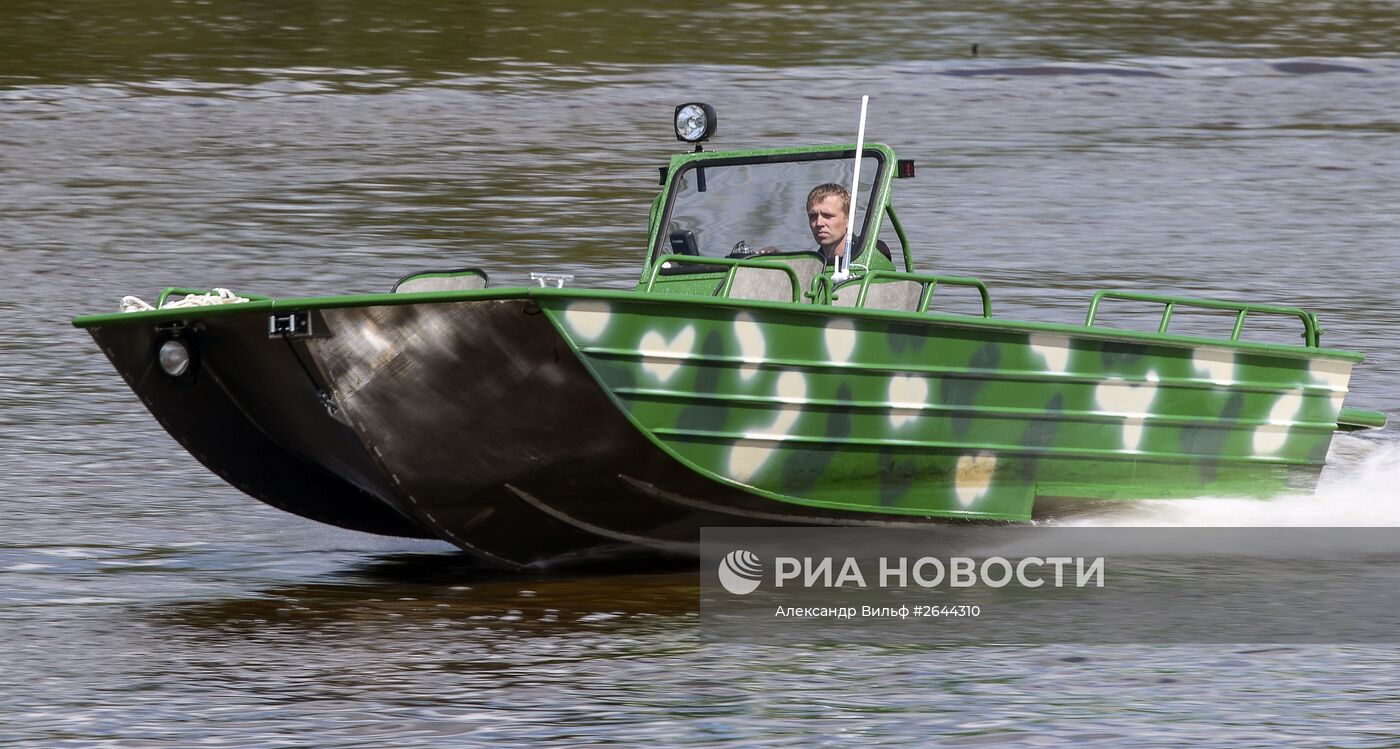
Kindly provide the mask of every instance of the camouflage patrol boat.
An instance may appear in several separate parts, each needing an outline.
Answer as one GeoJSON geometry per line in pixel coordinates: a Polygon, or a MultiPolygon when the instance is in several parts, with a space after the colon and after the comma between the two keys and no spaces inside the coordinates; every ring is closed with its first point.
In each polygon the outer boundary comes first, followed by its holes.
{"type": "Polygon", "coordinates": [[[527,565],[621,546],[693,555],[700,527],[746,525],[871,525],[1028,520],[1049,507],[1087,501],[1218,495],[1263,496],[1313,487],[1335,431],[1383,426],[1384,415],[1343,405],[1358,353],[1321,347],[1317,317],[1295,307],[1110,292],[1092,297],[1083,326],[994,318],[988,287],[974,279],[917,272],[891,196],[896,177],[913,176],[913,167],[884,145],[685,152],[663,169],[637,286],[627,291],[567,288],[566,277],[540,278],[541,286],[496,288],[479,269],[429,271],[401,280],[389,294],[272,300],[249,295],[235,303],[171,307],[168,299],[190,290],[167,289],[154,310],[76,317],[162,426],[203,464],[241,491],[288,512],[361,532],[444,539],[504,565],[527,565]],[[843,281],[813,246],[802,205],[810,187],[853,175],[860,150],[851,277],[843,281]],[[1097,308],[1107,298],[1161,307],[1159,329],[1142,333],[1096,325],[1097,308]],[[1172,333],[1173,315],[1186,307],[1229,315],[1234,325],[1217,338],[1172,333]],[[1247,321],[1267,316],[1296,322],[1297,346],[1243,341],[1247,321]],[[950,291],[976,300],[970,314],[941,310],[950,291]]]}

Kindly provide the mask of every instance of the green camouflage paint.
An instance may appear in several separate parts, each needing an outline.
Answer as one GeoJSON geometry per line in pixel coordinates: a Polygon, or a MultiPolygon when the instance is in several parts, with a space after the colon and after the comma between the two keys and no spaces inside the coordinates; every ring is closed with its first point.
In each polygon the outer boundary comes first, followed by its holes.
{"type": "Polygon", "coordinates": [[[1124,340],[1099,330],[1040,332],[957,318],[839,311],[826,307],[655,304],[638,299],[540,300],[542,306],[618,404],[650,435],[699,471],[776,499],[825,507],[914,515],[999,519],[1028,518],[1036,497],[1121,499],[1219,494],[1268,495],[1318,473],[1335,427],[1355,357],[1300,347],[1239,347],[1226,342],[1124,340]]]}

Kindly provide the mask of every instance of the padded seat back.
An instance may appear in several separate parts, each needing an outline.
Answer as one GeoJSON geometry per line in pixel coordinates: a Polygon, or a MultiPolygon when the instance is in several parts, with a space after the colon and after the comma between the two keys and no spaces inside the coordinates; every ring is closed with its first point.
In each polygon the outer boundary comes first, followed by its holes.
{"type": "MultiPolygon", "coordinates": [[[[743,267],[736,270],[729,297],[735,299],[792,302],[791,278],[785,273],[774,269],[743,267]]],[[[778,253],[754,256],[755,260],[784,262],[792,268],[798,279],[799,301],[808,301],[804,295],[809,291],[815,278],[826,268],[825,258],[814,252],[778,253]]]]}
{"type": "MultiPolygon", "coordinates": [[[[905,311],[917,311],[924,286],[921,282],[909,280],[874,282],[870,285],[862,308],[905,311]]],[[[833,302],[834,306],[854,307],[859,296],[861,281],[857,279],[842,284],[836,288],[836,297],[833,302]]]]}
{"type": "Polygon", "coordinates": [[[393,293],[474,290],[486,288],[488,284],[488,276],[483,270],[473,268],[442,271],[427,271],[411,274],[399,280],[392,289],[393,293]]]}

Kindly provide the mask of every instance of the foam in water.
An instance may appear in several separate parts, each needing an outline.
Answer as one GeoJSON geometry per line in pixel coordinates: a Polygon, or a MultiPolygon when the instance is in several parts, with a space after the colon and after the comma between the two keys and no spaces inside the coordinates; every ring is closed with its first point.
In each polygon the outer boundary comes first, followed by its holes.
{"type": "Polygon", "coordinates": [[[1060,526],[1121,527],[1379,527],[1400,526],[1400,441],[1380,441],[1339,434],[1333,441],[1328,464],[1314,493],[1309,495],[1289,495],[1268,499],[1227,498],[1205,496],[1188,499],[1156,500],[1106,505],[1094,514],[1054,522],[1060,526]]]}

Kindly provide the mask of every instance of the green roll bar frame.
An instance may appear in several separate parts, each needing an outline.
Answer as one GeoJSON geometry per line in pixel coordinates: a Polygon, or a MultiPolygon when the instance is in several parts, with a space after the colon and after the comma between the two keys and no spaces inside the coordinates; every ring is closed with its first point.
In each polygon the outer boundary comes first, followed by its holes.
{"type": "Polygon", "coordinates": [[[886,209],[886,214],[900,242],[903,254],[905,265],[905,272],[914,273],[914,268],[911,248],[905,232],[892,204],[887,202],[886,209]]]}

